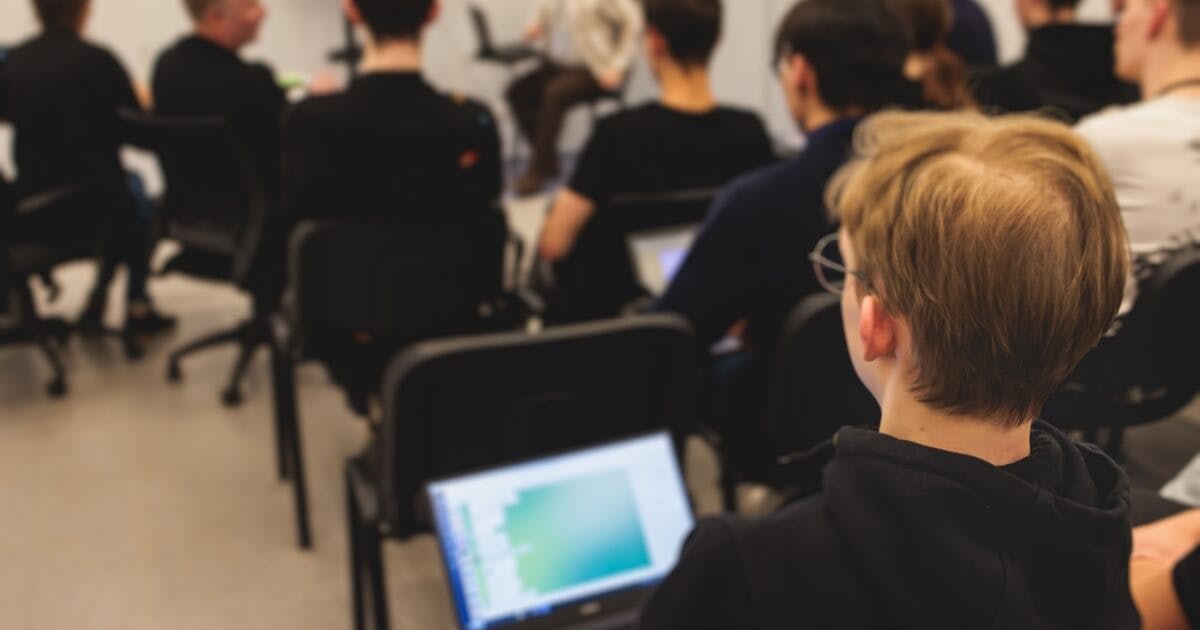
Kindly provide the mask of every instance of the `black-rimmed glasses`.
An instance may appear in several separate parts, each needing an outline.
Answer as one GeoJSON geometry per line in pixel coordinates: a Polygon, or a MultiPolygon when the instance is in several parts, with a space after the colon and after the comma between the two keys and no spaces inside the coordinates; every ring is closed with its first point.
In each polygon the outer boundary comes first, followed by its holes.
{"type": "Polygon", "coordinates": [[[847,275],[853,275],[870,290],[871,284],[869,277],[864,273],[849,269],[844,265],[838,245],[838,233],[835,232],[821,239],[809,256],[809,260],[813,263],[814,271],[819,282],[824,289],[836,295],[840,295],[844,290],[847,275]]]}

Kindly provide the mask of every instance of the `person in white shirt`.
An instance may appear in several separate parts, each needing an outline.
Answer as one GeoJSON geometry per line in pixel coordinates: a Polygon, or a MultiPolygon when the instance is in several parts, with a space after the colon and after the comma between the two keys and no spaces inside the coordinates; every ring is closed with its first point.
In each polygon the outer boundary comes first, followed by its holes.
{"type": "Polygon", "coordinates": [[[533,72],[517,79],[508,89],[507,98],[523,135],[531,142],[533,154],[528,170],[515,184],[516,192],[523,195],[539,192],[549,178],[560,174],[557,145],[566,112],[574,105],[620,89],[634,61],[644,20],[642,10],[637,0],[542,0],[526,32],[526,39],[531,42],[541,42],[544,47],[543,63],[533,72]]]}
{"type": "Polygon", "coordinates": [[[1097,151],[1112,178],[1135,258],[1152,263],[1164,253],[1200,240],[1200,89],[1200,0],[1126,0],[1117,28],[1116,49],[1116,75],[1139,84],[1143,100],[1138,104],[1106,110],[1082,120],[1077,129],[1097,151]]]}

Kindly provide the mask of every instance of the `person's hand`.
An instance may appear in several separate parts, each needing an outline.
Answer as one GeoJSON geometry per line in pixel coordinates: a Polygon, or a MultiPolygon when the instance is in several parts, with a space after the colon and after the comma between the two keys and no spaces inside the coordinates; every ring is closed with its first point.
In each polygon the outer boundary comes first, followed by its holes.
{"type": "Polygon", "coordinates": [[[601,73],[597,78],[599,84],[605,91],[615,91],[621,87],[624,77],[623,73],[617,70],[608,70],[601,73]]]}
{"type": "Polygon", "coordinates": [[[544,29],[541,20],[533,20],[526,28],[524,35],[524,40],[529,43],[534,43],[542,39],[544,34],[544,29]]]}
{"type": "Polygon", "coordinates": [[[1136,561],[1140,560],[1151,561],[1169,566],[1173,566],[1200,545],[1200,510],[1190,510],[1179,514],[1133,530],[1133,548],[1132,559],[1136,561]]]}

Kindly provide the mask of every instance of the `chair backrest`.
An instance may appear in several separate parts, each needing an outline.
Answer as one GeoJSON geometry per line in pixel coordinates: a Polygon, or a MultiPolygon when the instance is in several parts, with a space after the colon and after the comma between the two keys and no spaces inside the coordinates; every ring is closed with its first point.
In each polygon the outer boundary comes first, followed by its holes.
{"type": "Polygon", "coordinates": [[[1200,319],[1200,245],[1193,245],[1173,253],[1142,283],[1135,306],[1120,322],[1115,334],[1102,340],[1042,411],[1046,419],[1066,428],[1093,428],[1122,427],[1156,420],[1174,414],[1191,402],[1200,391],[1200,373],[1195,369],[1194,358],[1200,351],[1200,330],[1195,326],[1200,319]]]}
{"type": "Polygon", "coordinates": [[[119,113],[127,140],[133,145],[152,151],[158,158],[166,183],[164,205],[167,235],[182,244],[184,248],[233,258],[251,257],[270,214],[270,198],[244,149],[225,120],[218,117],[167,117],[122,109],[119,113]]]}
{"type": "Polygon", "coordinates": [[[87,181],[12,201],[8,216],[3,221],[4,238],[9,241],[11,270],[18,275],[47,272],[54,266],[76,260],[114,258],[119,254],[114,249],[118,243],[118,224],[127,219],[124,215],[130,202],[128,189],[114,189],[112,183],[87,181]]]}
{"type": "Polygon", "coordinates": [[[702,222],[720,190],[716,189],[696,189],[659,193],[618,195],[599,209],[581,232],[570,255],[553,267],[557,295],[554,300],[555,310],[561,312],[562,319],[575,320],[609,317],[616,315],[621,307],[646,294],[638,279],[628,252],[627,237],[635,232],[684,226],[702,222]]]}
{"type": "Polygon", "coordinates": [[[292,233],[289,254],[289,279],[295,291],[298,342],[305,357],[318,358],[329,343],[340,348],[346,340],[357,340],[361,345],[384,349],[388,354],[409,341],[468,331],[481,318],[481,306],[501,295],[507,222],[500,211],[486,210],[469,219],[437,224],[411,224],[389,219],[335,222],[302,222],[292,233]]]}
{"type": "Polygon", "coordinates": [[[774,449],[773,456],[784,456],[807,449],[829,438],[844,426],[878,425],[880,415],[878,404],[857,377],[850,359],[844,336],[839,297],[829,294],[813,294],[800,301],[786,320],[770,379],[764,421],[764,436],[774,449]]]}
{"type": "Polygon", "coordinates": [[[479,47],[477,53],[477,57],[484,57],[495,50],[495,46],[487,17],[483,10],[475,4],[468,5],[468,10],[474,31],[476,35],[479,47]]]}
{"type": "Polygon", "coordinates": [[[511,333],[430,341],[414,345],[392,360],[384,379],[384,421],[381,438],[381,493],[385,515],[399,536],[413,533],[419,526],[414,501],[423,483],[435,478],[589,445],[616,438],[669,427],[679,439],[690,427],[695,396],[695,348],[688,323],[675,315],[652,315],[549,329],[541,334],[511,333]]]}

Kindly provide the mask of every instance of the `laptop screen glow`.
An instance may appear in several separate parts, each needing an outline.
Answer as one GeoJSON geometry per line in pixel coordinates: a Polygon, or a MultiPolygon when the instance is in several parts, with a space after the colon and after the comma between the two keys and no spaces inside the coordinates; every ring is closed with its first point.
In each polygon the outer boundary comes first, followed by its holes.
{"type": "Polygon", "coordinates": [[[662,295],[666,290],[685,261],[698,232],[698,226],[697,225],[632,234],[629,238],[628,244],[639,282],[654,296],[662,295]]]}
{"type": "Polygon", "coordinates": [[[669,435],[663,433],[432,484],[428,489],[461,627],[471,630],[497,628],[528,618],[551,613],[557,607],[661,581],[676,563],[682,542],[695,524],[669,435]]]}

